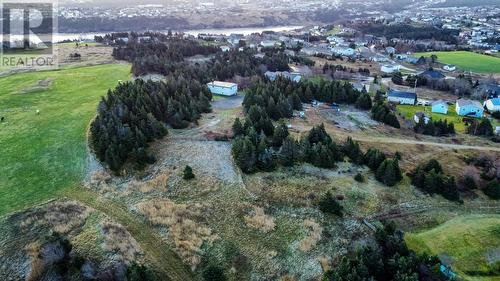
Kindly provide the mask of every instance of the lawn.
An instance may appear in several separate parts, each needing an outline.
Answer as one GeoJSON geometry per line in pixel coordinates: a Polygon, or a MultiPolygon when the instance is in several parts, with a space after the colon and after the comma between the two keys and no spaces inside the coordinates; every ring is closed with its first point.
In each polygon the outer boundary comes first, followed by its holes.
{"type": "Polygon", "coordinates": [[[77,186],[83,179],[88,165],[87,161],[86,130],[96,111],[96,107],[102,95],[106,94],[107,89],[114,87],[121,80],[127,80],[130,76],[130,66],[123,64],[111,64],[98,66],[68,69],[57,71],[36,72],[26,73],[0,78],[0,115],[6,118],[0,125],[0,215],[20,209],[52,198],[63,189],[77,186]]]}
{"type": "Polygon", "coordinates": [[[455,65],[460,69],[466,71],[470,71],[482,73],[500,73],[500,58],[464,51],[457,51],[453,52],[439,52],[417,53],[414,55],[417,57],[423,56],[428,57],[433,54],[437,55],[438,61],[444,64],[451,64],[455,65]]]}
{"type": "Polygon", "coordinates": [[[479,215],[461,216],[451,220],[430,230],[419,233],[408,233],[405,237],[406,241],[410,248],[415,250],[420,253],[426,252],[437,255],[446,263],[450,262],[453,271],[466,280],[500,280],[500,276],[498,273],[500,269],[500,214],[493,214],[491,215],[479,215]],[[496,274],[492,272],[496,269],[496,274]]]}
{"type": "Polygon", "coordinates": [[[455,131],[461,133],[465,133],[465,129],[466,129],[465,125],[462,121],[462,117],[457,115],[456,111],[454,106],[449,106],[448,113],[447,115],[435,113],[431,113],[432,107],[430,106],[420,106],[402,105],[398,105],[397,108],[398,113],[405,117],[405,119],[413,121],[414,115],[418,112],[425,112],[429,116],[435,121],[440,120],[446,120],[449,122],[454,123],[455,131]]]}

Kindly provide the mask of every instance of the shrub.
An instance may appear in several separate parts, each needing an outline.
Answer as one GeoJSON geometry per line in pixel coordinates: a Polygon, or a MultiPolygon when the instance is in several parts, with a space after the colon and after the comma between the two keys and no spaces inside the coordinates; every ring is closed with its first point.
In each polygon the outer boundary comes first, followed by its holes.
{"type": "Polygon", "coordinates": [[[184,170],[183,173],[183,179],[186,180],[190,180],[195,178],[195,176],[192,169],[189,165],[187,165],[184,170]]]}
{"type": "Polygon", "coordinates": [[[497,200],[499,200],[500,198],[500,183],[496,180],[492,180],[494,181],[489,182],[483,190],[483,191],[486,195],[492,199],[497,200]]]}
{"type": "Polygon", "coordinates": [[[209,265],[203,272],[203,279],[206,281],[223,281],[227,280],[227,279],[222,268],[218,266],[214,265],[209,265]]]}
{"type": "Polygon", "coordinates": [[[365,181],[364,176],[360,173],[359,173],[355,175],[354,179],[358,182],[363,182],[365,181]]]}
{"type": "Polygon", "coordinates": [[[343,216],[342,210],[343,212],[343,207],[334,197],[330,191],[329,190],[321,200],[319,204],[319,207],[322,212],[328,214],[333,214],[341,217],[342,216],[343,216]]]}

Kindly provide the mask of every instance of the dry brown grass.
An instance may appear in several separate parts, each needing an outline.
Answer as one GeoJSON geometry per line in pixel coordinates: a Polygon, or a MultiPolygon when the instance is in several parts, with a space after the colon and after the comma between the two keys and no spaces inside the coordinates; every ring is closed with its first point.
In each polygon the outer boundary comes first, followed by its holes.
{"type": "Polygon", "coordinates": [[[312,250],[321,239],[323,229],[318,223],[313,220],[309,219],[308,219],[304,221],[303,225],[310,230],[309,236],[305,238],[299,242],[299,249],[304,252],[308,252],[312,250]]]}
{"type": "Polygon", "coordinates": [[[204,206],[200,204],[189,205],[185,204],[176,204],[166,199],[159,199],[140,203],[137,207],[140,213],[144,215],[151,224],[158,226],[164,226],[169,228],[169,237],[174,245],[178,253],[185,262],[191,265],[193,271],[200,262],[200,248],[204,242],[212,243],[218,237],[212,233],[211,229],[205,226],[201,223],[202,217],[205,210],[204,206]]]}
{"type": "Polygon", "coordinates": [[[43,274],[45,270],[45,268],[42,260],[39,255],[40,251],[40,245],[37,243],[31,243],[33,244],[28,244],[25,248],[27,254],[30,259],[30,267],[28,275],[26,278],[26,281],[32,281],[39,280],[40,278],[43,274]]]}
{"type": "Polygon", "coordinates": [[[154,178],[148,181],[139,181],[135,180],[130,183],[129,185],[129,189],[134,190],[138,190],[143,193],[149,193],[155,191],[162,191],[166,190],[168,180],[171,174],[167,171],[161,173],[154,178]]]}
{"type": "Polygon", "coordinates": [[[134,261],[143,253],[138,243],[122,225],[107,221],[104,221],[101,225],[102,231],[104,238],[103,250],[115,253],[120,256],[121,260],[127,263],[134,261]]]}
{"type": "Polygon", "coordinates": [[[295,281],[297,280],[294,276],[290,275],[285,275],[281,277],[277,280],[280,281],[295,281]]]}
{"type": "Polygon", "coordinates": [[[319,258],[318,256],[318,261],[319,261],[322,268],[323,272],[326,272],[331,269],[332,263],[332,261],[330,257],[324,256],[320,256],[319,258]]]}
{"type": "Polygon", "coordinates": [[[57,232],[65,234],[78,227],[82,226],[85,222],[92,209],[73,201],[67,202],[54,202],[33,210],[26,212],[23,219],[21,221],[20,226],[27,231],[34,227],[48,227],[57,232]]]}
{"type": "Polygon", "coordinates": [[[273,230],[274,230],[275,226],[274,218],[264,213],[264,209],[260,207],[255,207],[252,215],[246,216],[244,218],[246,225],[253,228],[263,231],[265,233],[269,232],[273,230]]]}

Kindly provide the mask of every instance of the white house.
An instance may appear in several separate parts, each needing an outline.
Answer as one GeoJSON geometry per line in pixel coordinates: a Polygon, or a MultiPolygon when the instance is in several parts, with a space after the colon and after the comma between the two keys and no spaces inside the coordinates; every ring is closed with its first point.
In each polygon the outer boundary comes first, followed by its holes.
{"type": "Polygon", "coordinates": [[[265,40],[260,43],[261,46],[265,48],[271,48],[275,47],[275,46],[277,43],[277,41],[269,40],[265,40]]]}
{"type": "Polygon", "coordinates": [[[228,46],[220,46],[220,48],[223,52],[227,52],[230,51],[230,47],[228,46]]]}
{"type": "Polygon", "coordinates": [[[456,70],[456,66],[454,65],[446,65],[442,67],[444,68],[443,69],[447,71],[450,71],[451,72],[456,70]]]}
{"type": "Polygon", "coordinates": [[[385,73],[390,74],[395,72],[399,72],[401,68],[401,66],[399,65],[382,65],[381,67],[381,71],[385,73]]]}
{"type": "Polygon", "coordinates": [[[331,50],[334,54],[342,56],[347,56],[349,57],[354,55],[355,54],[355,50],[351,48],[335,47],[331,48],[331,50]]]}
{"type": "Polygon", "coordinates": [[[388,101],[393,103],[400,104],[405,105],[403,104],[410,105],[415,105],[417,98],[417,97],[416,93],[407,92],[392,90],[391,89],[388,93],[388,101]]]}
{"type": "Polygon", "coordinates": [[[423,120],[426,125],[427,124],[429,123],[431,119],[426,114],[422,112],[417,112],[414,116],[414,122],[418,124],[423,117],[423,120]]]}
{"type": "Polygon", "coordinates": [[[281,72],[279,71],[275,72],[267,71],[265,74],[266,77],[271,81],[275,81],[278,76],[283,77],[289,80],[293,81],[297,83],[301,81],[302,77],[300,73],[295,72],[291,72],[291,73],[287,71],[281,72]]]}
{"type": "Polygon", "coordinates": [[[500,111],[500,98],[491,98],[493,99],[488,99],[485,103],[485,107],[487,108],[489,112],[495,112],[500,111]]]}
{"type": "Polygon", "coordinates": [[[238,89],[238,85],[234,83],[217,81],[214,81],[207,84],[207,85],[211,93],[216,95],[231,96],[237,95],[238,89]]]}
{"type": "Polygon", "coordinates": [[[394,54],[396,53],[396,49],[393,47],[386,47],[386,49],[385,49],[387,54],[394,54]]]}

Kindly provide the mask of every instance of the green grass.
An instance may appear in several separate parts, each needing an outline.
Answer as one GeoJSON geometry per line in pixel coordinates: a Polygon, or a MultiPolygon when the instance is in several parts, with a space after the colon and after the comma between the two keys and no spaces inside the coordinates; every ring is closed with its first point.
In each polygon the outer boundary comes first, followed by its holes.
{"type": "Polygon", "coordinates": [[[417,53],[414,55],[417,57],[423,56],[428,57],[433,54],[437,55],[438,61],[444,64],[451,64],[455,65],[460,69],[466,71],[470,71],[482,73],[500,73],[500,58],[464,51],[457,51],[453,52],[439,52],[417,53]]]}
{"type": "Polygon", "coordinates": [[[127,80],[130,76],[130,66],[123,64],[114,64],[91,67],[67,69],[58,71],[34,72],[21,74],[0,78],[0,116],[4,116],[5,120],[0,126],[0,216],[5,214],[55,197],[58,191],[79,185],[84,177],[87,167],[86,130],[95,113],[100,97],[106,94],[107,89],[114,87],[119,80],[127,80]],[[45,87],[37,85],[40,80],[50,80],[49,86],[45,87]],[[38,109],[40,114],[35,114],[38,109]]]}
{"type": "Polygon", "coordinates": [[[493,214],[491,215],[480,215],[460,216],[434,228],[420,233],[408,233],[405,237],[407,243],[410,248],[420,253],[426,252],[432,254],[441,256],[451,260],[452,270],[458,274],[466,280],[500,280],[500,275],[492,273],[496,266],[497,274],[500,269],[499,253],[500,251],[500,214],[493,214]],[[496,259],[496,264],[491,261],[491,259],[496,259]],[[492,257],[488,261],[488,256],[492,257]]]}
{"type": "Polygon", "coordinates": [[[457,114],[453,105],[449,106],[447,115],[436,113],[432,113],[432,106],[420,106],[402,105],[398,105],[397,108],[398,113],[405,117],[405,119],[413,121],[414,115],[418,112],[425,112],[429,116],[435,121],[440,120],[446,120],[450,123],[454,123],[454,125],[456,132],[465,133],[465,129],[466,129],[465,125],[462,121],[462,117],[457,114]]]}

